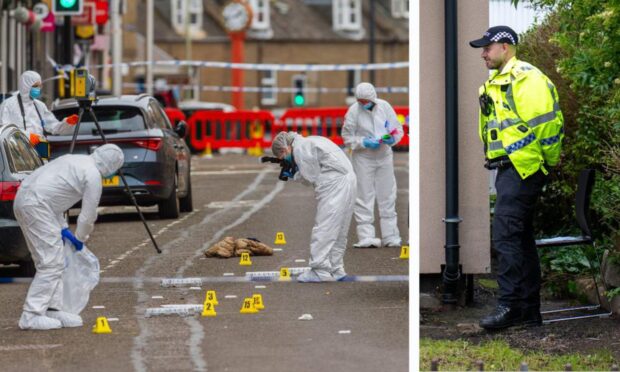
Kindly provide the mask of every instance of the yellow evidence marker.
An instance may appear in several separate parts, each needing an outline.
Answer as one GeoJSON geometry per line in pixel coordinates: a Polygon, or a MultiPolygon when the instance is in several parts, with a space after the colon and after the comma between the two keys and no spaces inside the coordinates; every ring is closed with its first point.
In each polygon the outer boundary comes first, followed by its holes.
{"type": "Polygon", "coordinates": [[[253,294],[252,298],[253,300],[253,304],[254,308],[258,310],[262,310],[265,309],[265,308],[261,294],[253,294]]]}
{"type": "Polygon", "coordinates": [[[215,305],[219,305],[219,303],[217,299],[216,292],[215,290],[208,290],[206,293],[205,302],[207,302],[207,301],[212,303],[215,305]]]}
{"type": "Polygon", "coordinates": [[[401,248],[400,259],[408,259],[409,257],[409,246],[407,245],[403,245],[401,248]]]}
{"type": "Polygon", "coordinates": [[[283,232],[277,232],[276,234],[276,238],[274,242],[274,244],[279,245],[285,245],[286,243],[286,241],[285,236],[283,232]]]}
{"type": "Polygon", "coordinates": [[[254,306],[253,298],[251,297],[249,298],[245,298],[242,307],[240,311],[240,313],[245,314],[250,314],[257,313],[258,311],[254,306]]]}
{"type": "Polygon", "coordinates": [[[112,333],[112,331],[109,325],[108,321],[106,317],[98,317],[94,326],[92,332],[96,334],[105,334],[112,333]]]}
{"type": "Polygon", "coordinates": [[[289,268],[283,267],[280,269],[280,273],[279,280],[282,281],[289,281],[291,280],[291,276],[289,268]]]}
{"type": "Polygon", "coordinates": [[[239,264],[239,265],[244,266],[251,266],[252,264],[249,253],[243,253],[241,254],[241,258],[239,264]]]}
{"type": "Polygon", "coordinates": [[[203,310],[201,315],[204,317],[216,317],[215,304],[207,300],[204,302],[203,309],[203,310]]]}

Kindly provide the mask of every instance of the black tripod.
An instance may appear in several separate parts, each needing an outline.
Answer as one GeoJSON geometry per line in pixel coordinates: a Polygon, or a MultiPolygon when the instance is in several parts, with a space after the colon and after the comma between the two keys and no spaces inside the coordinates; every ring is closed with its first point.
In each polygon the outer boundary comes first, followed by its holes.
{"type": "MultiPolygon", "coordinates": [[[[85,111],[89,112],[104,143],[107,144],[108,142],[92,108],[93,101],[89,99],[79,99],[78,97],[77,101],[79,105],[78,120],[73,135],[69,151],[71,155],[74,149],[83,115],[85,111]]],[[[134,196],[129,187],[121,168],[119,168],[118,173],[123,183],[126,192],[136,209],[144,225],[157,253],[163,252],[159,248],[141,211],[134,196]]]]}

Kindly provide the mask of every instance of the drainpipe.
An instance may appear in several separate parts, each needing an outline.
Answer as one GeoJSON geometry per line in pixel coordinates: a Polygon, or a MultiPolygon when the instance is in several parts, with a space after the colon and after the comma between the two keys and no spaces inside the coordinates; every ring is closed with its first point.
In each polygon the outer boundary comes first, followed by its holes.
{"type": "Polygon", "coordinates": [[[445,216],[444,221],[446,225],[445,258],[445,267],[443,273],[443,293],[442,300],[444,304],[456,304],[459,298],[458,285],[460,278],[458,226],[462,219],[458,216],[458,72],[457,43],[457,0],[444,0],[445,16],[445,101],[446,138],[445,147],[446,195],[445,216]]]}

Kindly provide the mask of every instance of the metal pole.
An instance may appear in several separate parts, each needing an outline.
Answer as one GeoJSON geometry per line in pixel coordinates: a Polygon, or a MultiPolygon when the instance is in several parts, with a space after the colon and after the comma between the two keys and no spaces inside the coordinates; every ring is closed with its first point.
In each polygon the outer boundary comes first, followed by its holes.
{"type": "MultiPolygon", "coordinates": [[[[8,54],[8,58],[7,60],[8,64],[8,68],[11,69],[11,81],[9,84],[9,89],[14,89],[17,85],[17,78],[18,80],[15,63],[16,39],[15,37],[8,37],[9,43],[8,54]]],[[[9,21],[8,30],[7,34],[11,34],[15,31],[16,27],[16,21],[14,17],[9,17],[9,21]]]]}
{"type": "MultiPolygon", "coordinates": [[[[190,16],[190,12],[189,10],[190,6],[189,1],[184,1],[184,21],[185,43],[185,60],[190,61],[192,57],[191,46],[190,23],[189,24],[190,16]]],[[[192,66],[187,66],[187,75],[188,85],[192,85],[192,80],[193,70],[192,66]]],[[[187,89],[184,93],[185,99],[192,99],[192,89],[187,89]]]]}
{"type": "Polygon", "coordinates": [[[446,199],[445,210],[446,216],[444,220],[446,227],[445,258],[446,262],[443,274],[443,282],[444,290],[442,298],[444,304],[456,304],[459,298],[458,285],[460,278],[459,253],[460,249],[458,231],[458,225],[461,221],[459,216],[458,183],[458,73],[457,42],[457,7],[456,0],[444,0],[445,14],[444,26],[445,38],[445,157],[445,174],[446,199]]]}
{"type": "Polygon", "coordinates": [[[64,16],[64,23],[62,27],[62,39],[61,43],[62,53],[62,57],[61,64],[73,64],[73,52],[74,40],[73,27],[71,24],[71,16],[64,16]]]}
{"type": "Polygon", "coordinates": [[[111,0],[110,9],[112,41],[112,57],[113,69],[112,80],[113,95],[118,96],[122,95],[122,68],[120,64],[122,61],[122,27],[121,0],[111,0]]]}
{"type": "Polygon", "coordinates": [[[146,39],[146,58],[148,62],[146,66],[146,93],[152,96],[154,91],[153,86],[153,59],[154,37],[154,4],[153,0],[146,0],[147,12],[146,39]]]}
{"type": "MultiPolygon", "coordinates": [[[[375,0],[370,0],[370,7],[369,30],[369,63],[371,64],[375,62],[375,0]]],[[[370,69],[369,74],[369,79],[371,84],[375,85],[375,71],[370,69]]]]}
{"type": "Polygon", "coordinates": [[[8,45],[7,38],[8,34],[7,30],[8,12],[3,10],[0,16],[0,77],[0,93],[7,93],[8,89],[7,76],[7,60],[8,56],[7,43],[8,45]]]}

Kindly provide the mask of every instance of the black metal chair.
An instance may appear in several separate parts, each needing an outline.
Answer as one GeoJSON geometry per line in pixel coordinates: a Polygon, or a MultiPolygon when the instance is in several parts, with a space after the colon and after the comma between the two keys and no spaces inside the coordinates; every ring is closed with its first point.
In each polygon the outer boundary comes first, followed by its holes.
{"type": "MultiPolygon", "coordinates": [[[[583,250],[583,245],[590,245],[596,248],[596,245],[591,233],[589,226],[589,216],[590,198],[595,179],[595,169],[585,169],[580,172],[578,180],[578,186],[575,201],[575,212],[578,225],[581,230],[581,236],[565,236],[536,240],[537,248],[543,249],[551,247],[578,246],[581,251],[586,255],[591,271],[592,277],[594,281],[598,303],[584,306],[578,306],[546,311],[541,312],[543,317],[548,314],[553,314],[572,311],[599,311],[595,314],[577,315],[559,318],[545,319],[542,322],[546,324],[561,321],[600,317],[598,318],[609,317],[613,312],[606,312],[602,307],[598,284],[596,278],[596,269],[591,260],[583,250]]],[[[595,249],[597,259],[600,264],[600,258],[595,249]]],[[[604,289],[606,285],[602,282],[604,289]]]]}

